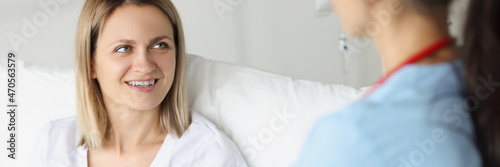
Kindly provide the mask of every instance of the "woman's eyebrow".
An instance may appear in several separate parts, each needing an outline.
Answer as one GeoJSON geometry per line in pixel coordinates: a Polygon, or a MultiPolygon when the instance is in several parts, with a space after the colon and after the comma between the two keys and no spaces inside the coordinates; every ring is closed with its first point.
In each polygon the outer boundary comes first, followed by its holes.
{"type": "Polygon", "coordinates": [[[121,40],[118,40],[110,44],[110,46],[111,46],[117,43],[133,44],[137,43],[136,42],[132,40],[123,39],[119,39],[121,40]]]}
{"type": "Polygon", "coordinates": [[[173,39],[168,36],[164,35],[165,36],[160,36],[155,38],[151,40],[151,44],[152,43],[159,41],[163,39],[167,39],[171,41],[173,41],[173,39]]]}
{"type": "MultiPolygon", "coordinates": [[[[131,44],[135,44],[136,42],[132,40],[125,39],[121,39],[119,40],[118,40],[112,43],[110,46],[115,44],[118,43],[131,44]]],[[[165,39],[167,39],[173,41],[172,38],[171,38],[168,36],[165,35],[163,36],[156,37],[151,40],[151,44],[152,43],[165,39]]]]}

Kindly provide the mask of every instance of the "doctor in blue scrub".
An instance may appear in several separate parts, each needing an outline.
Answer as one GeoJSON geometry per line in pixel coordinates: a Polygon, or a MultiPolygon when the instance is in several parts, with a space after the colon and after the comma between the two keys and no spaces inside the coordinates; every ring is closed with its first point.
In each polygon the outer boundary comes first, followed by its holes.
{"type": "Polygon", "coordinates": [[[365,167],[459,167],[500,166],[500,67],[499,51],[500,45],[499,0],[471,0],[464,36],[464,45],[460,47],[456,46],[448,31],[447,17],[450,0],[331,0],[334,10],[338,15],[346,32],[355,37],[369,38],[374,42],[382,57],[385,74],[383,78],[360,100],[342,110],[320,118],[312,129],[303,149],[294,166],[365,167]]]}

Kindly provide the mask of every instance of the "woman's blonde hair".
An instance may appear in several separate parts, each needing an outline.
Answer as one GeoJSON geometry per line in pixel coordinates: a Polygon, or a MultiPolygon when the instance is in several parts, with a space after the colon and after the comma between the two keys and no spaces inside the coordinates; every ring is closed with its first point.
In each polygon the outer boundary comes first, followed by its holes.
{"type": "Polygon", "coordinates": [[[98,81],[91,77],[92,68],[97,40],[101,32],[107,17],[118,7],[125,4],[142,5],[153,5],[164,11],[170,20],[174,31],[174,38],[176,49],[176,68],[174,81],[170,90],[160,105],[159,128],[166,133],[172,133],[179,138],[188,128],[191,122],[188,106],[185,78],[185,48],[183,31],[181,21],[174,5],[170,0],[87,0],[84,5],[79,19],[76,36],[76,92],[77,116],[79,129],[81,137],[78,146],[82,146],[93,150],[102,148],[104,139],[109,127],[109,120],[98,81]]]}

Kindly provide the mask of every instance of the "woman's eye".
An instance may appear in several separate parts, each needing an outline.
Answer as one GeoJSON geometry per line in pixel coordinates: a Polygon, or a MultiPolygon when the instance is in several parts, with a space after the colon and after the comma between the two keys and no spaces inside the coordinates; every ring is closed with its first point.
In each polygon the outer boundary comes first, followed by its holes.
{"type": "Polygon", "coordinates": [[[115,52],[122,53],[128,52],[132,49],[131,48],[130,46],[121,46],[117,48],[116,47],[115,52]]]}
{"type": "Polygon", "coordinates": [[[161,43],[159,43],[153,46],[152,48],[155,49],[159,49],[168,48],[169,47],[167,43],[163,42],[161,43]]]}

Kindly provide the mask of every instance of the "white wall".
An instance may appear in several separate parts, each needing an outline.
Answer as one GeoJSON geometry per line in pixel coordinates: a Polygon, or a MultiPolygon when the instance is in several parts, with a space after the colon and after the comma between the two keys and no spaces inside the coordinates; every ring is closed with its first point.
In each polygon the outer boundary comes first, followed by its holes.
{"type": "MultiPolygon", "coordinates": [[[[351,63],[347,65],[349,72],[344,74],[344,65],[343,58],[338,50],[338,36],[341,29],[337,18],[333,16],[320,18],[316,17],[315,9],[315,1],[310,0],[173,0],[179,11],[184,24],[188,52],[208,58],[247,65],[268,71],[301,79],[311,80],[331,84],[343,84],[358,87],[370,85],[381,76],[381,63],[375,49],[371,43],[365,46],[352,48],[355,52],[350,57],[351,63]],[[226,5],[227,12],[218,13],[214,3],[220,7],[226,5]]],[[[84,0],[27,0],[5,1],[1,0],[0,5],[0,19],[2,23],[0,27],[0,54],[5,56],[8,50],[12,50],[15,46],[8,38],[8,34],[16,34],[25,39],[24,43],[19,44],[17,51],[20,59],[44,65],[67,67],[74,67],[74,37],[78,17],[84,0]],[[23,29],[32,24],[34,28],[23,35],[23,29]],[[55,4],[46,9],[41,4],[55,4]]],[[[457,35],[461,30],[457,27],[462,26],[466,0],[457,0],[458,4],[453,7],[451,20],[455,23],[452,32],[457,35]]]]}
{"type": "Polygon", "coordinates": [[[40,64],[67,67],[74,67],[74,42],[77,20],[83,2],[76,0],[60,0],[61,4],[57,1],[37,0],[24,0],[8,1],[2,0],[0,3],[0,18],[1,22],[0,31],[0,55],[5,58],[9,50],[13,50],[17,46],[17,52],[19,59],[40,64]],[[9,41],[9,34],[14,34],[20,37],[15,39],[24,39],[26,41],[17,45],[9,41]],[[38,5],[39,1],[43,4],[51,4],[45,2],[56,2],[54,6],[50,6],[48,10],[44,10],[44,5],[38,5]],[[25,33],[23,33],[23,29],[26,29],[25,33]]]}
{"type": "Polygon", "coordinates": [[[360,49],[360,52],[353,53],[350,57],[351,63],[347,65],[350,73],[344,73],[344,64],[343,59],[338,49],[338,36],[341,31],[340,25],[336,17],[332,17],[318,18],[314,9],[315,5],[314,1],[297,1],[277,0],[273,1],[259,0],[253,0],[251,1],[246,1],[242,4],[238,28],[242,29],[241,40],[245,44],[242,53],[244,56],[244,63],[247,64],[281,74],[289,75],[297,78],[318,81],[332,84],[344,84],[356,87],[367,86],[371,84],[381,76],[381,72],[380,61],[373,46],[369,44],[360,49]]]}
{"type": "Polygon", "coordinates": [[[262,0],[214,0],[210,1],[204,0],[194,0],[188,1],[174,0],[181,14],[185,27],[189,52],[213,59],[243,64],[275,73],[295,77],[293,78],[310,80],[333,84],[345,84],[357,87],[366,86],[372,83],[381,76],[381,70],[380,61],[373,46],[369,43],[367,47],[360,48],[360,52],[352,55],[351,62],[348,66],[350,70],[348,74],[343,73],[344,63],[338,49],[338,36],[340,31],[340,25],[335,17],[317,18],[314,8],[315,1],[298,1],[276,0],[272,1],[262,0]],[[218,4],[217,6],[228,11],[219,14],[214,3],[218,4]],[[224,4],[230,7],[223,8],[224,4]],[[235,4],[230,2],[241,2],[235,4]]]}
{"type": "MultiPolygon", "coordinates": [[[[381,75],[380,62],[372,45],[362,49],[361,53],[352,56],[352,64],[348,66],[351,70],[347,76],[342,73],[343,66],[342,58],[337,50],[337,37],[340,30],[336,17],[316,18],[314,11],[314,1],[259,0],[245,1],[230,7],[234,10],[223,13],[224,19],[220,18],[214,5],[215,0],[173,0],[181,14],[184,24],[188,52],[208,58],[247,65],[268,71],[297,78],[327,83],[346,84],[357,87],[369,85],[381,75]]],[[[8,34],[16,34],[27,40],[18,45],[17,53],[20,59],[38,64],[65,67],[74,67],[74,37],[77,21],[83,2],[74,0],[21,0],[17,1],[0,1],[1,19],[2,23],[0,27],[0,53],[6,54],[8,50],[14,49],[16,44],[9,41],[8,34]],[[57,4],[49,6],[47,11],[39,2],[43,4],[57,4]],[[29,30],[23,36],[23,31],[27,26],[29,30]],[[33,29],[29,28],[33,24],[33,29]]],[[[231,1],[221,0],[219,4],[226,4],[231,5],[231,1]]]]}

